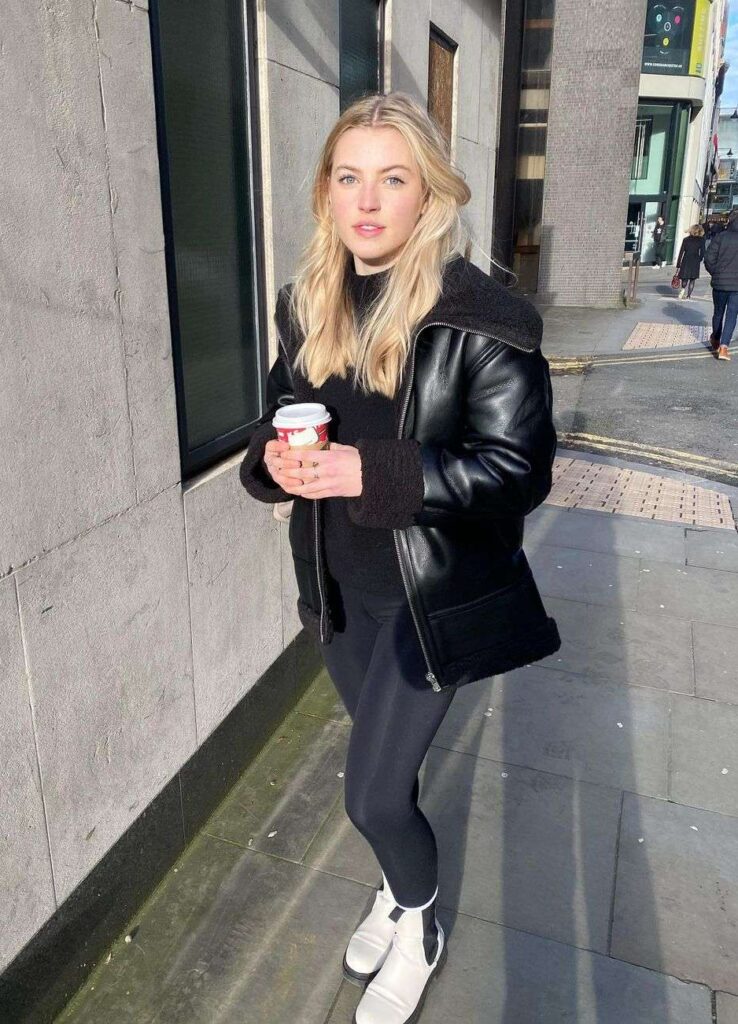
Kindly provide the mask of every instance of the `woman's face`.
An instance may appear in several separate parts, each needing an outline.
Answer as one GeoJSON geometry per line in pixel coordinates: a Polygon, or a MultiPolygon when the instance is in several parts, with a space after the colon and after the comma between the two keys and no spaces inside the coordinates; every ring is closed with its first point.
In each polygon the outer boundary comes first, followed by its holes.
{"type": "Polygon", "coordinates": [[[329,185],[330,206],[339,236],[353,255],[356,273],[365,274],[378,272],[392,265],[410,236],[425,206],[420,176],[409,147],[400,132],[392,127],[350,128],[340,137],[335,147],[329,185]],[[381,230],[361,232],[358,227],[370,224],[380,225],[381,230]]]}

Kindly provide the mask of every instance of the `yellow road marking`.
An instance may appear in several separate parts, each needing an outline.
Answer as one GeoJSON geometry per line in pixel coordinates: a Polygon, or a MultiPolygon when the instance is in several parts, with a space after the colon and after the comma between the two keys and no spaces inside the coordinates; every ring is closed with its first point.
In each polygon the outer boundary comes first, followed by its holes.
{"type": "Polygon", "coordinates": [[[655,446],[649,446],[635,442],[582,433],[562,433],[558,436],[562,444],[580,444],[603,450],[616,451],[626,454],[636,454],[644,458],[648,457],[657,462],[668,463],[682,469],[686,468],[717,471],[738,481],[738,464],[697,455],[692,453],[655,446]]]}
{"type": "Polygon", "coordinates": [[[638,363],[713,358],[715,357],[711,351],[697,351],[672,354],[623,357],[599,357],[595,356],[579,359],[557,359],[557,357],[552,357],[548,360],[552,370],[564,370],[569,369],[576,370],[585,368],[589,366],[618,365],[633,363],[638,363]]]}

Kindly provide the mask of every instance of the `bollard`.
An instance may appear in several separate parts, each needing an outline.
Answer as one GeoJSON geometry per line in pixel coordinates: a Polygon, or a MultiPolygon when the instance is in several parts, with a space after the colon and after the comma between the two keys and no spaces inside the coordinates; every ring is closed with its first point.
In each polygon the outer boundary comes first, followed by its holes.
{"type": "Polygon", "coordinates": [[[624,252],[624,262],[628,267],[628,277],[626,286],[624,290],[624,303],[626,307],[637,305],[637,291],[640,263],[640,250],[624,252]]]}

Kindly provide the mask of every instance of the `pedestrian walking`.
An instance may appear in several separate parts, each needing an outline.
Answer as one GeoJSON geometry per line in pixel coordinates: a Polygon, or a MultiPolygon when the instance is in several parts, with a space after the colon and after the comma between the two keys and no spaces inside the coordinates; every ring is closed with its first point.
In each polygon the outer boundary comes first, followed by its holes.
{"type": "Polygon", "coordinates": [[[700,274],[700,267],[705,254],[704,228],[699,224],[694,224],[688,230],[687,235],[682,242],[676,264],[678,274],[681,284],[681,289],[679,293],[679,299],[690,299],[695,283],[700,274]]]}
{"type": "Polygon", "coordinates": [[[710,341],[711,348],[719,360],[730,360],[729,348],[738,318],[738,211],[734,211],[729,215],[727,228],[715,237],[705,254],[704,263],[706,269],[711,276],[714,308],[710,341]]]}
{"type": "Polygon", "coordinates": [[[665,264],[666,240],[666,224],[663,216],[659,215],[652,231],[652,235],[654,243],[654,253],[653,266],[663,267],[665,264]]]}
{"type": "Polygon", "coordinates": [[[446,960],[446,937],[436,914],[439,857],[434,832],[418,804],[420,766],[458,688],[548,656],[561,646],[556,623],[547,615],[521,545],[524,519],[549,494],[556,443],[549,366],[540,349],[542,324],[537,310],[469,262],[460,213],[472,193],[451,162],[446,138],[422,105],[403,92],[363,96],[344,111],[323,143],[312,183],[311,210],[315,225],[294,279],[279,290],[275,314],[280,351],[267,379],[267,411],[258,423],[239,473],[248,493],[263,502],[293,501],[289,533],[299,593],[298,610],[304,628],[314,635],[352,722],[344,781],[346,813],[371,846],[383,871],[371,910],[348,941],[343,962],[345,976],[364,989],[353,1024],[405,1024],[417,1020],[430,981],[446,960]],[[271,420],[275,412],[307,401],[327,407],[335,433],[327,449],[300,451],[277,438],[271,420]]]}

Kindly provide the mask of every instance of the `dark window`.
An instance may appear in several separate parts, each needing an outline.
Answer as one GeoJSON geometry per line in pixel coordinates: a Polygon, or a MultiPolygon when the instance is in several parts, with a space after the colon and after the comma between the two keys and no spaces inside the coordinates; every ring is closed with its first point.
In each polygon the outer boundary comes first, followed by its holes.
{"type": "Polygon", "coordinates": [[[364,94],[383,92],[383,29],[384,3],[377,0],[339,0],[339,74],[340,108],[341,113],[353,102],[364,94]]]}
{"type": "Polygon", "coordinates": [[[518,133],[516,147],[516,177],[513,210],[513,268],[518,276],[518,287],[525,292],[537,291],[540,254],[543,197],[553,34],[554,0],[525,0],[520,39],[520,86],[518,110],[518,133]]]}
{"type": "Polygon", "coordinates": [[[151,21],[158,136],[182,476],[191,476],[243,446],[262,407],[260,367],[266,354],[261,352],[256,283],[261,269],[254,265],[260,248],[255,233],[253,168],[259,164],[252,149],[253,74],[247,37],[252,38],[252,25],[244,22],[242,0],[151,0],[151,21]]]}
{"type": "Polygon", "coordinates": [[[457,46],[435,27],[431,26],[429,42],[428,89],[428,111],[445,135],[450,147],[452,142],[453,82],[454,58],[457,46]]]}

